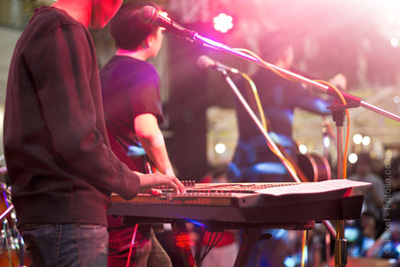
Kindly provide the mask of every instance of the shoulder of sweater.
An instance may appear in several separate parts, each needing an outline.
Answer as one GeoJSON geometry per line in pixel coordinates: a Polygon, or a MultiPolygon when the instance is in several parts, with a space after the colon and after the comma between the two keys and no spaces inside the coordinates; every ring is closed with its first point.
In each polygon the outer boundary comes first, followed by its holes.
{"type": "MultiPolygon", "coordinates": [[[[68,15],[65,11],[52,7],[45,6],[35,10],[35,13],[30,22],[31,29],[33,29],[32,34],[41,34],[44,36],[41,39],[48,34],[54,31],[61,29],[68,29],[67,33],[70,35],[78,35],[82,37],[85,36],[84,40],[85,39],[91,38],[88,30],[85,26],[68,15]]],[[[74,38],[74,42],[84,41],[80,38],[74,38]]]]}

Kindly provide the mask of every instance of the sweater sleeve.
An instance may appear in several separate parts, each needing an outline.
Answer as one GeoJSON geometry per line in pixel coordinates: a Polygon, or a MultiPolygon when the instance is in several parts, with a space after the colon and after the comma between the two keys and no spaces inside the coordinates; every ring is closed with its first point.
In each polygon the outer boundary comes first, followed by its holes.
{"type": "Polygon", "coordinates": [[[45,126],[50,133],[52,146],[55,151],[55,157],[59,157],[65,162],[86,182],[99,189],[106,192],[116,192],[126,199],[134,197],[139,191],[140,181],[138,176],[129,170],[127,166],[121,163],[111,150],[106,135],[95,49],[88,31],[82,26],[71,24],[61,24],[61,27],[53,27],[50,33],[45,35],[46,37],[39,41],[34,49],[42,63],[32,62],[33,66],[41,65],[41,68],[31,68],[35,79],[38,97],[41,107],[45,126]]]}

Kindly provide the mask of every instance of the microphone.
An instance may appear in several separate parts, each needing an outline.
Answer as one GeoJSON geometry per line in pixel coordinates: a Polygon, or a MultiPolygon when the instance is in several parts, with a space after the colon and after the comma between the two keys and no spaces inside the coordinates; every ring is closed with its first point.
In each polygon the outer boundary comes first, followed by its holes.
{"type": "Polygon", "coordinates": [[[187,29],[176,23],[169,18],[163,16],[159,14],[157,10],[154,7],[150,6],[146,6],[142,8],[140,12],[140,16],[143,22],[165,28],[166,30],[179,37],[187,39],[191,41],[194,41],[198,33],[187,29]]]}
{"type": "Polygon", "coordinates": [[[198,66],[202,68],[213,68],[220,71],[227,71],[235,74],[239,74],[241,73],[240,71],[236,69],[225,65],[217,61],[215,61],[207,56],[205,55],[203,55],[199,57],[197,61],[198,66]]]}

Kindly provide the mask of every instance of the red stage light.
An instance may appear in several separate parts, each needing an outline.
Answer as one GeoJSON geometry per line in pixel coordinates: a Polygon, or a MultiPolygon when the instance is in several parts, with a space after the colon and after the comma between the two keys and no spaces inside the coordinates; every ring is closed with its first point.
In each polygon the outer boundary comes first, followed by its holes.
{"type": "Polygon", "coordinates": [[[175,237],[175,245],[180,248],[186,249],[190,249],[190,247],[194,245],[194,241],[190,238],[190,235],[186,232],[179,232],[175,237]]]}

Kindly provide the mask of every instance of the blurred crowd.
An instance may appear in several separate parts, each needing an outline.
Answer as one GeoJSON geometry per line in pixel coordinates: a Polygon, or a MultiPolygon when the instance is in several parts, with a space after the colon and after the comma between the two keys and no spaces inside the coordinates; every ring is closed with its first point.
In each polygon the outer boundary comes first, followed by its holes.
{"type": "Polygon", "coordinates": [[[372,159],[368,153],[362,153],[358,155],[358,160],[354,166],[354,173],[348,177],[349,179],[370,182],[373,186],[363,190],[364,200],[360,220],[352,221],[348,221],[345,234],[348,241],[348,256],[353,257],[382,258],[387,259],[394,259],[397,263],[400,253],[400,157],[388,157],[382,160],[372,159]]]}

